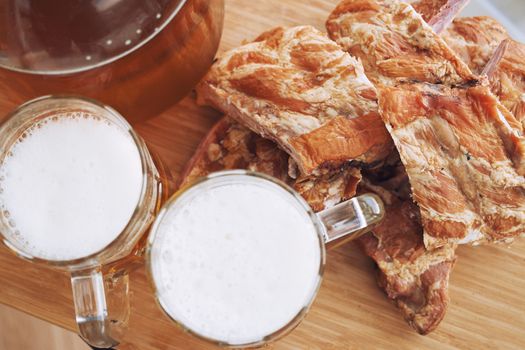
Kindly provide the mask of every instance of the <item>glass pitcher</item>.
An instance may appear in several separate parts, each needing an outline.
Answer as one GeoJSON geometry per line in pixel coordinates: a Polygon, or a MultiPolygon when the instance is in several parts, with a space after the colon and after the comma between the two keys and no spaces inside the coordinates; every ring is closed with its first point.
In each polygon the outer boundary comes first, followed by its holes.
{"type": "Polygon", "coordinates": [[[224,10],[224,0],[6,0],[0,2],[0,115],[4,115],[18,105],[28,100],[42,95],[55,94],[74,94],[94,98],[114,107],[131,122],[141,121],[156,115],[186,95],[206,71],[213,61],[219,42],[222,30],[224,10]]]}

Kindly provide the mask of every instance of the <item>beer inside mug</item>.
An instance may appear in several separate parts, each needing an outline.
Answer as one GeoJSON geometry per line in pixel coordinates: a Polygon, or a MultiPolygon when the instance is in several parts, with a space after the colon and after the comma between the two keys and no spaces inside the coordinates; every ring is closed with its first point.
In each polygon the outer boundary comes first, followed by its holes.
{"type": "Polygon", "coordinates": [[[280,185],[260,177],[238,174],[211,179],[185,191],[166,205],[159,215],[149,238],[149,267],[159,303],[165,312],[180,325],[200,337],[224,345],[238,347],[258,345],[277,338],[295,326],[300,321],[312,302],[320,285],[324,262],[324,251],[322,227],[318,225],[317,218],[304,201],[280,185]]]}
{"type": "Polygon", "coordinates": [[[43,115],[13,136],[0,161],[0,206],[3,218],[11,229],[5,233],[10,241],[16,243],[26,255],[46,260],[61,261],[80,259],[101,251],[118,237],[127,226],[140,200],[143,184],[143,170],[140,152],[131,134],[116,122],[92,112],[80,109],[58,109],[43,115]]]}

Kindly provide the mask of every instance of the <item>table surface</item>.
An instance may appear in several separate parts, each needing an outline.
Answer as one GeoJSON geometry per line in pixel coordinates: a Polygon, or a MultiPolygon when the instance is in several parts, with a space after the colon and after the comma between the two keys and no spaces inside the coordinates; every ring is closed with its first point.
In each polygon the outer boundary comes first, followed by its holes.
{"type": "MultiPolygon", "coordinates": [[[[374,264],[350,243],[328,253],[325,277],[319,295],[305,321],[289,335],[268,347],[272,349],[361,349],[365,348],[416,349],[516,349],[525,347],[525,239],[508,246],[462,247],[458,250],[459,259],[450,279],[450,307],[447,315],[438,329],[428,336],[420,336],[406,325],[396,308],[376,285],[374,264]]],[[[62,273],[42,268],[16,258],[1,246],[0,251],[0,302],[68,329],[75,330],[74,317],[69,278],[62,273]]],[[[220,51],[237,46],[245,39],[254,38],[261,32],[276,25],[288,25],[311,24],[323,30],[326,17],[337,1],[267,0],[263,1],[226,0],[225,27],[220,51]]],[[[220,116],[217,112],[196,106],[192,97],[188,97],[172,109],[152,120],[136,127],[154,151],[158,152],[175,175],[179,174],[201,139],[220,116]]],[[[160,349],[213,349],[214,347],[180,331],[161,312],[155,303],[143,266],[131,274],[133,302],[129,333],[121,349],[155,350],[160,349]]]]}

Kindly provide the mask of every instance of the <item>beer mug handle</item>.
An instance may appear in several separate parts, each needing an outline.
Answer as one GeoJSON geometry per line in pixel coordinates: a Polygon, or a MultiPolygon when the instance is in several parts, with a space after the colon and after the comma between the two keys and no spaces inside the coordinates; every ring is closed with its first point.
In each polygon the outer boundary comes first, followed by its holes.
{"type": "Polygon", "coordinates": [[[354,239],[371,230],[380,223],[384,215],[384,206],[382,201],[376,194],[365,194],[346,201],[317,213],[319,219],[325,227],[326,234],[325,237],[325,243],[331,248],[338,246],[350,240],[354,239]]]}
{"type": "Polygon", "coordinates": [[[129,279],[127,272],[124,271],[113,274],[103,275],[99,266],[93,269],[89,270],[76,271],[71,274],[71,279],[74,303],[76,316],[76,320],[81,337],[90,345],[97,348],[111,348],[120,344],[123,334],[127,327],[130,312],[129,279]]]}

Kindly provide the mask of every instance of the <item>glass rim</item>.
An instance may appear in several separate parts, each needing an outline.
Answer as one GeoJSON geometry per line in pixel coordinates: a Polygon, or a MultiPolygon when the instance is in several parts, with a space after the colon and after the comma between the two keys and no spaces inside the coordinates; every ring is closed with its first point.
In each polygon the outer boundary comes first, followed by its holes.
{"type": "Polygon", "coordinates": [[[301,323],[307,314],[316,298],[322,282],[326,263],[326,255],[325,242],[326,230],[317,215],[311,208],[301,195],[285,183],[276,178],[259,172],[247,170],[224,170],[215,172],[199,178],[183,186],[176,191],[162,207],[152,225],[148,236],[145,250],[146,270],[147,275],[154,292],[154,298],[157,304],[166,316],[177,326],[185,332],[207,342],[221,347],[234,348],[250,348],[262,346],[268,343],[279,339],[286,335],[301,323]],[[153,271],[152,254],[153,246],[161,223],[169,208],[182,196],[189,191],[209,181],[226,177],[232,177],[234,176],[245,176],[265,180],[279,186],[293,196],[309,216],[314,227],[319,240],[320,261],[316,284],[312,291],[310,298],[294,317],[286,324],[277,330],[255,341],[238,344],[229,343],[205,336],[195,331],[170,314],[161,299],[158,286],[155,280],[153,271]]]}
{"type": "MultiPolygon", "coordinates": [[[[24,103],[8,114],[0,124],[0,135],[5,133],[10,124],[30,113],[30,109],[40,104],[44,105],[53,102],[64,103],[64,108],[67,108],[66,103],[76,103],[81,104],[101,110],[104,114],[103,118],[107,119],[108,115],[116,119],[117,122],[109,120],[119,128],[128,133],[136,147],[140,157],[141,163],[142,176],[140,196],[131,216],[126,225],[118,235],[113,240],[100,250],[80,258],[65,260],[51,260],[44,257],[34,256],[30,253],[25,251],[17,242],[9,238],[4,230],[0,230],[0,235],[2,242],[6,246],[18,256],[24,259],[32,262],[55,266],[60,268],[85,267],[86,263],[96,260],[109,250],[121,246],[124,240],[132,231],[134,225],[142,219],[141,210],[144,206],[147,198],[147,193],[150,186],[147,172],[150,165],[148,148],[145,143],[123,116],[111,107],[93,99],[74,95],[46,95],[31,100],[24,103]]],[[[58,107],[54,107],[29,117],[27,122],[16,127],[16,131],[11,131],[12,134],[21,130],[26,130],[37,122],[38,118],[58,107]]],[[[0,164],[4,159],[6,154],[10,149],[10,147],[4,150],[0,150],[0,164]]],[[[0,219],[0,227],[11,231],[13,230],[0,219]]],[[[75,106],[72,110],[81,109],[81,106],[75,106]]]]}
{"type": "Polygon", "coordinates": [[[66,75],[79,73],[104,66],[112,63],[130,54],[144,46],[151,41],[164,30],[166,26],[170,24],[179,13],[183,7],[187,4],[189,0],[179,0],[179,2],[172,11],[171,13],[159,27],[136,45],[114,56],[91,65],[67,69],[48,70],[36,69],[36,70],[20,68],[6,65],[0,63],[0,68],[15,72],[36,75],[45,75],[49,76],[66,75]]]}

